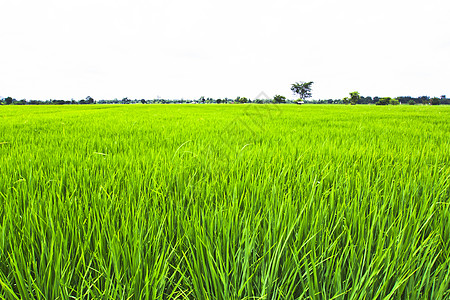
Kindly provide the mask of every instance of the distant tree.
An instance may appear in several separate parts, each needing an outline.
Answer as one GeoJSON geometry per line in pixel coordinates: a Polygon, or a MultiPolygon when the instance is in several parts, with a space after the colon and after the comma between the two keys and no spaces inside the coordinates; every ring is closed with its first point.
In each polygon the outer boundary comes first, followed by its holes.
{"type": "Polygon", "coordinates": [[[360,98],[360,96],[359,92],[355,91],[353,92],[348,93],[350,94],[350,101],[351,105],[356,105],[360,98]]]}
{"type": "Polygon", "coordinates": [[[65,100],[61,100],[53,99],[51,102],[51,104],[57,105],[61,105],[66,104],[66,101],[65,100]]]}
{"type": "Polygon", "coordinates": [[[122,103],[124,104],[128,104],[132,101],[126,97],[122,99],[122,103]]]}
{"type": "Polygon", "coordinates": [[[388,105],[392,99],[393,98],[387,97],[382,97],[384,98],[380,98],[379,101],[375,104],[378,105],[388,105]]]}
{"type": "Polygon", "coordinates": [[[12,104],[14,100],[12,97],[8,97],[4,99],[5,103],[8,105],[12,104]]]}
{"type": "Polygon", "coordinates": [[[286,97],[279,95],[275,95],[273,99],[274,103],[286,103],[286,97]]]}
{"type": "Polygon", "coordinates": [[[440,104],[450,104],[450,99],[445,96],[447,95],[442,95],[440,100],[440,104]]]}
{"type": "Polygon", "coordinates": [[[430,97],[426,96],[422,96],[417,99],[419,103],[422,102],[422,104],[427,105],[425,104],[429,104],[430,100],[430,97]]]}
{"type": "Polygon", "coordinates": [[[399,100],[395,99],[391,99],[389,102],[390,105],[399,105],[400,104],[399,100]]]}
{"type": "Polygon", "coordinates": [[[304,100],[311,97],[312,95],[311,93],[312,87],[311,87],[313,83],[312,81],[310,82],[297,82],[291,85],[291,91],[295,94],[299,95],[299,98],[303,100],[304,100]]]}
{"type": "Polygon", "coordinates": [[[415,101],[411,99],[411,100],[408,101],[408,104],[411,105],[415,105],[415,101]]]}
{"type": "Polygon", "coordinates": [[[201,103],[205,103],[206,100],[204,96],[201,96],[198,101],[201,103]]]}
{"type": "Polygon", "coordinates": [[[361,96],[360,101],[358,101],[358,103],[365,104],[369,104],[373,102],[373,101],[372,97],[368,96],[370,97],[365,97],[361,96]]]}
{"type": "Polygon", "coordinates": [[[86,99],[86,103],[89,104],[93,104],[94,103],[94,99],[90,96],[87,96],[86,99]]]}
{"type": "Polygon", "coordinates": [[[146,100],[145,99],[141,99],[140,101],[142,104],[146,104],[146,100]]]}
{"type": "Polygon", "coordinates": [[[348,97],[344,97],[342,100],[344,104],[349,104],[350,103],[350,99],[348,97]]]}
{"type": "Polygon", "coordinates": [[[409,105],[410,100],[414,100],[413,101],[415,100],[410,96],[399,96],[398,98],[397,96],[397,101],[398,99],[400,103],[408,103],[409,105]]]}
{"type": "Polygon", "coordinates": [[[433,105],[439,105],[440,103],[440,99],[436,97],[430,99],[430,104],[433,105]]]}
{"type": "Polygon", "coordinates": [[[216,100],[217,105],[218,104],[222,103],[222,100],[220,98],[216,100]]]}
{"type": "Polygon", "coordinates": [[[235,101],[235,102],[240,103],[248,103],[249,101],[246,97],[242,97],[238,96],[235,101]]]}

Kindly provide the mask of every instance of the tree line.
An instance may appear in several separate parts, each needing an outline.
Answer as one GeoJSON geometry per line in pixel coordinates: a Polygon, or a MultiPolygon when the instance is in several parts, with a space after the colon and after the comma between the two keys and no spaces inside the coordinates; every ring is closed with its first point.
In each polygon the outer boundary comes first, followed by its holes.
{"type": "Polygon", "coordinates": [[[248,103],[265,104],[274,103],[279,104],[286,103],[305,104],[303,103],[314,104],[349,104],[353,105],[360,104],[390,105],[407,104],[411,105],[420,104],[429,104],[433,105],[446,104],[450,104],[450,99],[444,95],[437,97],[422,96],[420,97],[402,96],[394,98],[388,97],[381,97],[361,96],[359,92],[355,91],[349,93],[349,97],[345,97],[342,99],[329,99],[309,100],[312,96],[312,86],[314,82],[305,82],[302,81],[291,84],[291,92],[299,97],[294,100],[290,100],[281,95],[274,95],[272,98],[254,99],[239,96],[233,99],[229,98],[212,98],[203,96],[198,99],[193,100],[181,99],[130,99],[126,97],[121,99],[103,100],[96,100],[88,95],[85,99],[75,100],[59,100],[55,99],[45,100],[27,100],[25,99],[17,100],[11,97],[0,99],[0,105],[59,105],[108,104],[171,104],[210,104],[214,103],[219,104],[241,104],[248,103]]]}

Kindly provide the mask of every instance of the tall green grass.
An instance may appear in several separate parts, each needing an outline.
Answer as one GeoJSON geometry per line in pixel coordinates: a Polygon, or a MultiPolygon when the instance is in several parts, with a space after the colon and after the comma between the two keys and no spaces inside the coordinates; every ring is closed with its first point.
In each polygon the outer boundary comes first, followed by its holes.
{"type": "Polygon", "coordinates": [[[9,299],[406,299],[450,299],[450,107],[305,106],[201,105],[101,105],[93,106],[0,107],[0,298],[9,299]]]}

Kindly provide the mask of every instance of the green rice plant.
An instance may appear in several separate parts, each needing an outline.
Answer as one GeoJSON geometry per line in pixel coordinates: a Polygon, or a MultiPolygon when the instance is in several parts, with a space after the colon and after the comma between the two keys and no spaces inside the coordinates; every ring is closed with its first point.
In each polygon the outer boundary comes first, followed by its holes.
{"type": "Polygon", "coordinates": [[[422,106],[249,105],[166,105],[0,106],[0,299],[399,299],[450,299],[450,109],[445,106],[422,106]]]}

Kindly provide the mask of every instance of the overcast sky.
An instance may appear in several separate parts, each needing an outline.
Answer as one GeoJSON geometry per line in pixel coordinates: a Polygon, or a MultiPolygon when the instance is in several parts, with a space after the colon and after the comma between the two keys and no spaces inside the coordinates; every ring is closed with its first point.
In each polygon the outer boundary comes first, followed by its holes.
{"type": "Polygon", "coordinates": [[[313,99],[343,98],[355,90],[366,96],[431,96],[450,95],[450,0],[335,0],[269,0],[229,0],[225,1],[203,0],[128,0],[124,1],[104,0],[0,0],[0,96],[31,99],[80,99],[90,95],[96,100],[128,97],[134,99],[173,98],[196,99],[201,96],[218,98],[243,96],[254,99],[261,91],[271,96],[278,94],[293,98],[289,85],[297,81],[313,81],[313,99]]]}

